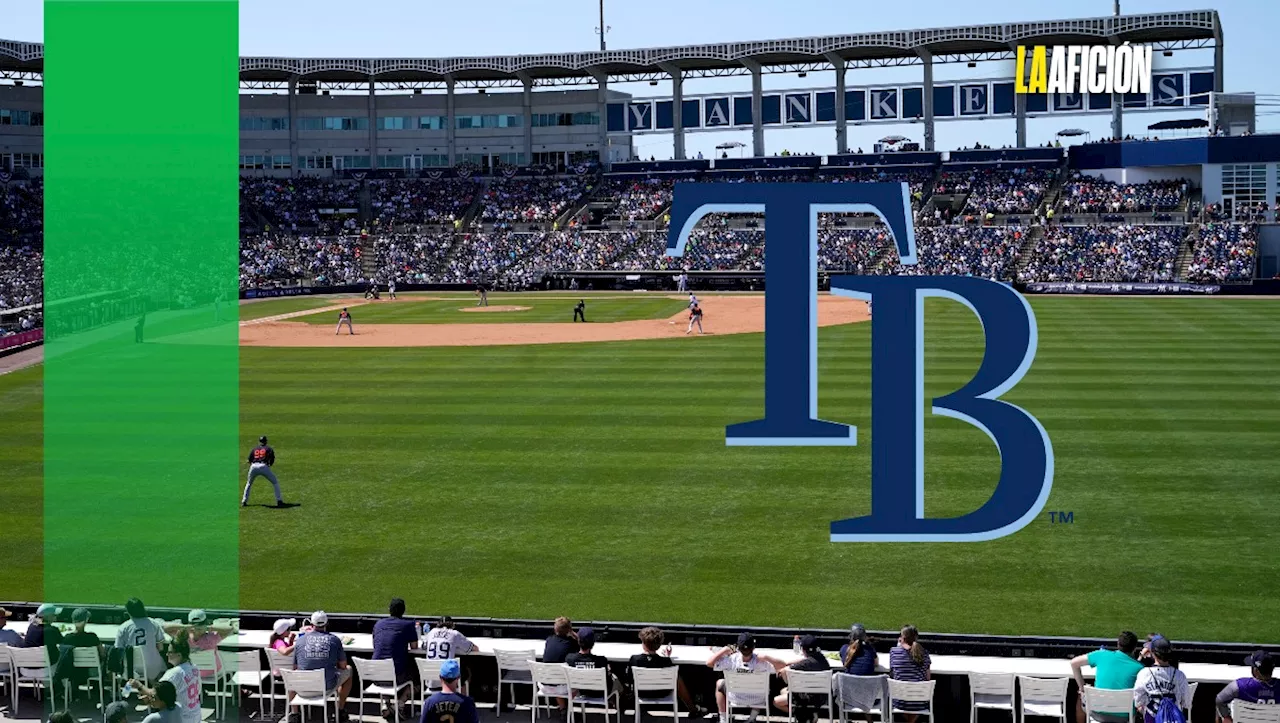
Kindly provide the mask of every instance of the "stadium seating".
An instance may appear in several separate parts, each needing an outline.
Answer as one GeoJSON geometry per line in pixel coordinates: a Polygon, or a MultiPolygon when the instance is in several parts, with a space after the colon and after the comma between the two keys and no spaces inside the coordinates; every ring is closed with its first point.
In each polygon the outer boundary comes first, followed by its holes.
{"type": "Polygon", "coordinates": [[[1193,243],[1193,257],[1187,271],[1187,280],[1203,283],[1244,283],[1253,277],[1256,258],[1256,227],[1221,223],[1210,223],[1203,226],[1196,232],[1193,243]]]}
{"type": "Polygon", "coordinates": [[[1188,186],[1184,180],[1154,181],[1138,184],[1118,184],[1107,180],[1078,176],[1065,185],[1060,205],[1060,212],[1093,214],[1110,213],[1128,213],[1178,209],[1187,198],[1188,186]]]}
{"type": "Polygon", "coordinates": [[[1032,260],[1018,273],[1018,281],[1065,282],[1095,281],[1114,282],[1149,282],[1174,280],[1175,264],[1185,232],[1185,227],[1178,225],[1145,226],[1141,225],[1052,226],[1034,247],[1032,260]]]}

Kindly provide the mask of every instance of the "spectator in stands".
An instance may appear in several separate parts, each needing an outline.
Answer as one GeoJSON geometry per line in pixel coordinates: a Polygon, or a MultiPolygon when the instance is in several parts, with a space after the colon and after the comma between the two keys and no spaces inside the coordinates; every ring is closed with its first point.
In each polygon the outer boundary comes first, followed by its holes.
{"type": "Polygon", "coordinates": [[[352,672],[349,666],[341,640],[327,631],[328,615],[323,611],[316,611],[311,617],[312,631],[304,634],[295,646],[294,658],[296,670],[324,670],[326,691],[337,690],[339,723],[345,723],[347,717],[344,709],[352,683],[352,672]]]}
{"type": "Polygon", "coordinates": [[[148,703],[152,712],[143,719],[142,723],[182,723],[182,715],[177,705],[177,692],[173,683],[167,680],[158,682],[155,691],[155,695],[148,703]]]}
{"type": "MultiPolygon", "coordinates": [[[[753,672],[772,669],[779,672],[786,666],[785,662],[755,652],[756,642],[754,636],[748,632],[743,632],[738,637],[736,645],[727,646],[714,653],[707,662],[708,667],[718,671],[753,672]]],[[[728,708],[729,701],[726,694],[724,680],[720,679],[716,686],[716,697],[720,723],[729,723],[728,708]]],[[[735,697],[733,701],[735,707],[748,707],[767,711],[770,702],[766,696],[758,699],[745,698],[741,699],[735,697]]]]}
{"type": "Polygon", "coordinates": [[[1280,704],[1280,682],[1273,677],[1275,658],[1269,653],[1258,649],[1245,659],[1245,665],[1250,667],[1251,677],[1237,679],[1230,683],[1217,695],[1215,700],[1218,717],[1224,723],[1232,723],[1231,712],[1231,701],[1238,700],[1249,703],[1280,704]]]}
{"type": "Polygon", "coordinates": [[[165,661],[161,653],[161,647],[165,638],[164,632],[154,620],[148,617],[146,609],[142,601],[137,598],[132,598],[124,605],[129,618],[117,631],[114,648],[126,651],[128,661],[123,669],[132,672],[133,677],[149,682],[159,677],[166,669],[165,661]],[[145,665],[145,672],[134,667],[134,659],[133,648],[141,648],[142,661],[145,665]]]}
{"type": "MultiPolygon", "coordinates": [[[[129,704],[123,701],[113,701],[107,705],[104,714],[104,720],[108,723],[126,723],[128,718],[128,713],[130,709],[129,704]]],[[[180,717],[176,717],[171,721],[165,721],[161,723],[181,723],[180,717]]]]}
{"type": "MultiPolygon", "coordinates": [[[[542,662],[551,663],[565,663],[569,655],[576,652],[580,649],[576,635],[573,630],[571,621],[566,617],[560,616],[553,622],[553,635],[547,638],[544,647],[542,662]]],[[[569,692],[566,686],[550,686],[546,691],[547,695],[555,696],[558,707],[562,713],[566,710],[567,698],[569,692]]]]}
{"type": "Polygon", "coordinates": [[[12,647],[23,647],[21,636],[13,630],[6,628],[8,618],[14,614],[5,608],[0,608],[0,645],[6,645],[12,647]]]}
{"type": "MultiPolygon", "coordinates": [[[[1070,664],[1078,689],[1083,690],[1086,684],[1081,670],[1087,665],[1095,669],[1094,687],[1109,690],[1127,690],[1133,688],[1138,674],[1143,668],[1137,657],[1139,642],[1136,634],[1130,631],[1123,631],[1118,637],[1116,650],[1101,649],[1085,655],[1081,655],[1071,660],[1070,664]]],[[[1107,712],[1094,717],[1100,720],[1127,720],[1129,714],[1123,711],[1107,712]]],[[[1082,697],[1078,697],[1076,715],[1078,723],[1087,723],[1082,697]]]]}
{"type": "Polygon", "coordinates": [[[60,687],[60,681],[65,680],[70,681],[74,689],[85,682],[89,678],[90,672],[88,668],[83,668],[72,665],[73,656],[69,652],[76,648],[87,648],[96,650],[99,662],[105,662],[105,651],[99,638],[95,633],[85,630],[92,616],[87,608],[81,607],[74,610],[72,614],[73,631],[64,636],[59,646],[62,653],[61,663],[57,668],[55,676],[55,688],[60,687]]]}
{"type": "Polygon", "coordinates": [[[22,647],[33,648],[44,646],[48,651],[50,664],[55,667],[59,659],[60,646],[62,642],[62,634],[58,627],[53,623],[53,619],[61,612],[61,608],[49,603],[45,603],[40,605],[28,626],[22,647]]]}
{"type": "MultiPolygon", "coordinates": [[[[402,598],[392,598],[389,604],[389,616],[376,622],[373,631],[373,659],[380,660],[389,659],[393,661],[397,684],[410,683],[402,692],[398,703],[401,707],[400,719],[406,719],[407,712],[404,708],[408,700],[412,700],[414,695],[413,687],[415,666],[411,664],[409,651],[418,647],[418,640],[422,633],[420,625],[404,619],[406,604],[402,598]]],[[[393,712],[385,706],[381,712],[384,718],[393,718],[393,712]]]]}
{"type": "Polygon", "coordinates": [[[847,674],[864,676],[875,674],[878,663],[877,653],[862,624],[854,624],[851,628],[848,643],[841,647],[840,654],[840,660],[847,674]]]}
{"type": "MultiPolygon", "coordinates": [[[[799,641],[802,656],[800,660],[790,663],[780,673],[784,680],[790,670],[805,671],[830,671],[831,665],[820,649],[816,637],[812,635],[803,635],[799,641]]],[[[814,694],[797,694],[793,699],[797,709],[794,717],[800,723],[809,723],[815,719],[815,706],[826,704],[826,697],[814,694]]],[[[775,707],[784,712],[789,712],[788,689],[784,687],[779,695],[775,696],[773,702],[775,707]]]]}
{"type": "MultiPolygon", "coordinates": [[[[921,682],[931,679],[931,658],[918,639],[919,635],[916,626],[906,625],[901,629],[898,643],[890,652],[890,677],[895,680],[910,682],[921,682]]],[[[892,705],[897,709],[906,711],[925,710],[927,704],[893,700],[892,705]]],[[[912,713],[906,714],[907,723],[914,723],[918,716],[912,713]]]]}
{"type": "Polygon", "coordinates": [[[442,690],[434,693],[424,702],[420,723],[479,723],[478,713],[473,699],[459,693],[461,671],[457,659],[448,659],[442,664],[440,672],[442,690]]]}
{"type": "Polygon", "coordinates": [[[1150,648],[1154,664],[1141,670],[1136,677],[1134,691],[1134,699],[1135,707],[1142,711],[1144,723],[1155,723],[1156,714],[1163,699],[1172,699],[1182,711],[1187,711],[1192,704],[1189,683],[1184,673],[1176,667],[1173,647],[1168,639],[1161,637],[1152,640],[1150,648]]]}
{"type": "MultiPolygon", "coordinates": [[[[199,672],[190,661],[190,648],[188,639],[184,636],[180,636],[167,643],[165,658],[170,667],[160,676],[160,683],[169,682],[177,692],[177,703],[183,723],[201,723],[202,715],[200,701],[201,681],[199,672]]],[[[154,689],[148,688],[144,681],[135,679],[130,682],[138,692],[140,701],[148,704],[159,697],[154,689]]]]}
{"type": "Polygon", "coordinates": [[[76,718],[68,711],[56,711],[50,715],[48,723],[77,723],[76,718]]]}
{"type": "MultiPolygon", "coordinates": [[[[597,655],[592,652],[595,644],[595,635],[593,629],[589,627],[582,627],[577,632],[579,651],[567,655],[565,662],[569,667],[584,669],[603,669],[608,670],[609,660],[603,656],[597,655]]],[[[610,692],[618,687],[617,677],[611,673],[605,677],[610,692]]]]}
{"type": "MultiPolygon", "coordinates": [[[[642,647],[642,652],[631,656],[628,663],[631,668],[668,668],[674,665],[671,656],[671,645],[664,646],[664,632],[657,627],[649,626],[639,630],[639,637],[642,647]]],[[[683,680],[677,677],[677,695],[689,710],[691,719],[697,719],[705,716],[707,711],[694,703],[683,680]]]]}
{"type": "MultiPolygon", "coordinates": [[[[186,626],[181,624],[164,626],[165,633],[173,637],[186,635],[192,650],[209,651],[217,650],[219,644],[227,637],[236,633],[235,625],[214,626],[209,625],[207,612],[198,608],[189,613],[186,626]]],[[[211,670],[201,670],[201,675],[206,678],[213,678],[222,672],[221,656],[214,656],[215,668],[211,670]]]]}

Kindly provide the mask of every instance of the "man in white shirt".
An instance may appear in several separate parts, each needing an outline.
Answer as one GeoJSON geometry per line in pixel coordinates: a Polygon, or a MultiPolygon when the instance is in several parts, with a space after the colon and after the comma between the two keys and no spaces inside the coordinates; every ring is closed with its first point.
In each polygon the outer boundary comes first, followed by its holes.
{"type": "MultiPolygon", "coordinates": [[[[443,616],[436,627],[427,632],[418,646],[425,651],[425,657],[434,660],[454,659],[458,656],[478,652],[478,647],[454,628],[454,623],[450,616],[443,616]]],[[[465,668],[462,672],[462,683],[469,684],[470,670],[465,668]]],[[[424,686],[438,687],[438,682],[423,681],[424,686]]]]}
{"type": "Polygon", "coordinates": [[[165,636],[160,626],[152,619],[147,616],[146,609],[141,600],[132,597],[125,606],[130,618],[118,629],[115,641],[115,648],[127,651],[124,671],[129,671],[133,660],[132,648],[141,649],[145,670],[132,669],[133,677],[150,682],[156,680],[167,668],[165,661],[160,652],[165,636]]]}
{"type": "MultiPolygon", "coordinates": [[[[736,646],[726,646],[712,655],[707,664],[711,668],[718,671],[729,671],[751,673],[767,671],[772,673],[780,671],[787,666],[785,662],[755,652],[756,641],[752,633],[744,632],[739,635],[736,646]]],[[[748,707],[768,711],[768,689],[758,697],[743,697],[735,696],[732,701],[735,707],[748,707]]],[[[729,700],[726,695],[724,679],[717,681],[716,692],[717,706],[721,723],[729,723],[728,710],[729,700]]]]}

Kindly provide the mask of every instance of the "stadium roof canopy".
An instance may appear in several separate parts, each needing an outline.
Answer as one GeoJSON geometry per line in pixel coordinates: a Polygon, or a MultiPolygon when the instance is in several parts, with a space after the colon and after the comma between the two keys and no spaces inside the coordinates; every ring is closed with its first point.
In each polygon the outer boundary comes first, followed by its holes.
{"type": "MultiPolygon", "coordinates": [[[[1015,45],[1101,44],[1125,41],[1155,45],[1159,51],[1210,47],[1221,44],[1221,28],[1217,10],[1201,10],[1060,20],[990,24],[945,28],[876,32],[774,40],[716,43],[675,47],[507,56],[440,58],[307,58],[241,57],[241,82],[269,86],[294,78],[321,83],[442,83],[449,79],[462,86],[515,85],[529,78],[538,86],[594,83],[596,74],[605,73],[614,81],[659,80],[678,68],[685,77],[711,77],[747,74],[755,63],[765,72],[799,72],[829,68],[834,59],[842,59],[850,67],[883,67],[921,64],[922,53],[932,55],[934,62],[972,62],[1012,58],[1015,45]]],[[[0,40],[0,77],[41,77],[43,70],[44,44],[0,40]]]]}

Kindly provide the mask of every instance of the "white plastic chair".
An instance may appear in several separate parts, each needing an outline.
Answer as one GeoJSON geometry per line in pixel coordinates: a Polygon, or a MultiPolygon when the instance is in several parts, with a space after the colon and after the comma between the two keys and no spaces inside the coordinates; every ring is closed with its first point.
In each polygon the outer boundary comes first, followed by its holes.
{"type": "Polygon", "coordinates": [[[833,680],[831,671],[814,671],[786,670],[789,720],[796,721],[794,696],[802,694],[826,696],[828,719],[833,721],[835,708],[833,702],[833,680]]]}
{"type": "Polygon", "coordinates": [[[1198,688],[1199,682],[1189,682],[1189,702],[1188,707],[1184,713],[1187,721],[1192,721],[1191,715],[1197,688],[1198,688]]]}
{"type": "Polygon", "coordinates": [[[568,722],[573,723],[576,709],[580,707],[584,721],[589,709],[600,711],[608,723],[610,714],[610,700],[617,712],[619,723],[621,713],[618,686],[609,687],[610,672],[605,668],[575,668],[566,666],[567,679],[572,693],[569,703],[568,722]]]}
{"type": "Polygon", "coordinates": [[[760,709],[768,712],[772,671],[763,669],[755,672],[725,671],[724,676],[726,700],[728,717],[732,718],[734,708],[745,708],[751,710],[760,709]],[[758,702],[763,702],[762,706],[754,705],[758,702]]]}
{"type": "MultiPolygon", "coordinates": [[[[16,697],[16,686],[14,681],[15,675],[14,670],[9,653],[9,646],[4,644],[0,644],[0,684],[11,699],[16,697]]],[[[16,716],[16,702],[11,709],[16,716]]]]}
{"type": "Polygon", "coordinates": [[[272,648],[266,648],[268,664],[271,672],[271,679],[269,709],[270,713],[274,715],[275,707],[277,683],[283,683],[281,671],[295,669],[295,663],[291,656],[285,655],[272,648]]]}
{"type": "Polygon", "coordinates": [[[320,706],[323,710],[323,720],[328,722],[328,701],[333,700],[336,715],[338,708],[337,686],[332,690],[326,690],[324,670],[280,670],[286,694],[293,693],[293,697],[289,704],[301,706],[302,720],[306,721],[306,711],[308,707],[320,706]]]}
{"type": "MultiPolygon", "coordinates": [[[[99,708],[104,709],[105,685],[102,673],[102,666],[98,648],[76,647],[67,650],[63,655],[71,655],[71,666],[76,669],[89,671],[82,688],[87,692],[91,692],[91,686],[95,681],[98,685],[99,697],[99,708]]],[[[69,709],[73,682],[68,679],[63,679],[64,708],[69,709]]]]}
{"type": "Polygon", "coordinates": [[[13,710],[17,712],[18,694],[21,687],[33,688],[37,700],[42,699],[42,690],[47,685],[52,686],[52,673],[46,646],[41,646],[37,648],[10,648],[9,653],[14,677],[13,710]]]}
{"type": "Polygon", "coordinates": [[[364,707],[367,700],[366,694],[374,694],[380,701],[385,698],[390,698],[394,709],[395,721],[400,722],[400,693],[411,685],[408,681],[397,683],[396,673],[393,660],[387,659],[373,660],[354,657],[352,659],[360,679],[361,690],[357,700],[360,716],[364,717],[364,707]]]}
{"type": "Polygon", "coordinates": [[[635,723],[641,723],[641,709],[643,705],[660,706],[672,706],[674,720],[678,721],[678,669],[675,665],[663,668],[631,667],[635,696],[635,723]]]}
{"type": "Polygon", "coordinates": [[[415,661],[418,669],[422,688],[422,695],[419,703],[421,708],[431,693],[442,689],[442,684],[439,677],[443,659],[438,660],[421,657],[416,657],[415,661]]]}
{"type": "MultiPolygon", "coordinates": [[[[260,652],[256,649],[236,652],[236,667],[231,676],[233,685],[238,693],[244,689],[256,687],[258,691],[257,695],[260,719],[265,720],[264,700],[267,696],[266,682],[271,676],[270,671],[262,667],[260,652]]],[[[251,692],[250,697],[254,697],[251,692]]]]}
{"type": "Polygon", "coordinates": [[[1233,723],[1280,723],[1280,705],[1272,704],[1250,703],[1235,699],[1231,704],[1231,710],[1233,723]]]}
{"type": "Polygon", "coordinates": [[[516,685],[526,685],[534,687],[529,661],[537,658],[537,652],[533,650],[520,651],[496,649],[494,652],[496,660],[498,673],[497,700],[494,715],[500,717],[502,710],[502,692],[504,683],[511,686],[511,699],[514,706],[516,685]]]}
{"type": "Polygon", "coordinates": [[[934,720],[932,707],[936,681],[932,680],[919,682],[901,681],[890,679],[888,683],[891,703],[891,714],[903,714],[929,717],[930,721],[934,720]],[[901,707],[900,703],[925,703],[926,707],[922,710],[909,710],[901,707]]]}
{"type": "Polygon", "coordinates": [[[1014,705],[1015,674],[987,674],[970,672],[969,679],[971,706],[970,723],[977,723],[978,709],[1007,711],[1011,717],[1011,721],[1016,720],[1014,705]]]}
{"type": "Polygon", "coordinates": [[[1018,685],[1021,695],[1021,702],[1018,710],[1017,723],[1024,723],[1026,715],[1063,719],[1063,723],[1067,723],[1067,694],[1069,678],[1044,679],[1018,675],[1018,685]]]}
{"type": "Polygon", "coordinates": [[[549,717],[552,709],[557,706],[551,701],[558,699],[567,699],[569,694],[567,668],[564,664],[538,662],[532,659],[527,661],[530,667],[531,675],[534,684],[531,720],[536,721],[540,708],[539,703],[540,699],[545,701],[549,717]]]}
{"type": "Polygon", "coordinates": [[[1114,723],[1109,718],[1099,718],[1098,714],[1110,716],[1127,716],[1128,723],[1134,723],[1134,701],[1132,689],[1113,690],[1096,688],[1092,686],[1085,686],[1080,693],[1085,697],[1083,705],[1087,721],[1101,721],[1105,723],[1114,723]]]}
{"type": "Polygon", "coordinates": [[[214,714],[217,719],[225,719],[227,697],[231,696],[229,690],[231,677],[222,664],[219,652],[215,650],[195,650],[190,653],[190,661],[200,674],[202,703],[206,687],[212,688],[214,714]]]}
{"type": "Polygon", "coordinates": [[[887,720],[886,716],[887,704],[886,700],[888,675],[857,676],[844,673],[836,673],[833,681],[841,723],[847,723],[849,713],[867,716],[868,720],[873,716],[877,716],[882,722],[887,720]],[[857,700],[853,692],[858,688],[864,689],[868,687],[876,689],[875,695],[870,700],[857,700]]]}

